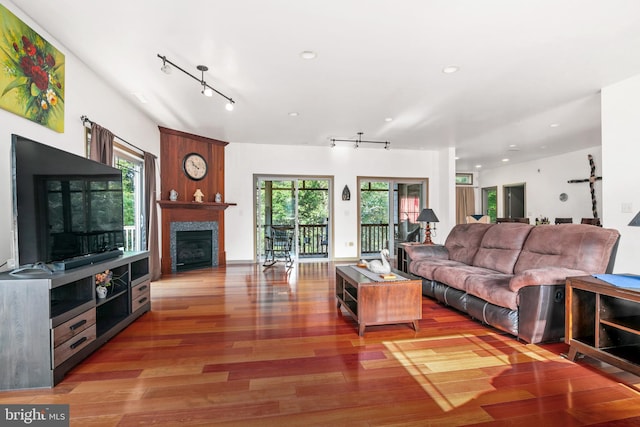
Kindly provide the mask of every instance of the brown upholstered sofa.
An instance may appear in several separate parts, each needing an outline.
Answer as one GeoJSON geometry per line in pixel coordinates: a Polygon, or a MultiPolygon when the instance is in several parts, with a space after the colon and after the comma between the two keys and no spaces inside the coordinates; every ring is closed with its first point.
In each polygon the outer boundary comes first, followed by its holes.
{"type": "Polygon", "coordinates": [[[487,224],[471,223],[454,226],[443,246],[418,245],[406,247],[410,272],[423,278],[423,294],[464,312],[476,319],[530,343],[553,341],[563,339],[565,314],[564,290],[566,277],[612,272],[619,236],[618,231],[589,225],[571,224],[534,226],[520,223],[487,224]]]}

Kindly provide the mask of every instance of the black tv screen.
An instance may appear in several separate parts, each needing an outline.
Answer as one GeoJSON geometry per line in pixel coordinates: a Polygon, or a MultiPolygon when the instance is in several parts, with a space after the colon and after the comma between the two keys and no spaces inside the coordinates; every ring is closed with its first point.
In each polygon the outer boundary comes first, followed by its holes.
{"type": "Polygon", "coordinates": [[[21,266],[40,262],[49,263],[120,249],[124,245],[122,174],[120,170],[17,135],[12,135],[12,151],[14,236],[16,264],[21,266]]]}

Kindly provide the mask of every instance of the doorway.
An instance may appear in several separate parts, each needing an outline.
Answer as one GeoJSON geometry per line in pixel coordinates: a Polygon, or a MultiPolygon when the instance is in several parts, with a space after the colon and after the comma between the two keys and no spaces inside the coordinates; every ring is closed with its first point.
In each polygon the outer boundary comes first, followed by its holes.
{"type": "Polygon", "coordinates": [[[371,178],[362,177],[358,179],[358,205],[360,222],[359,229],[359,258],[376,258],[383,248],[387,249],[393,255],[399,243],[422,241],[421,226],[417,219],[422,209],[427,206],[427,195],[428,181],[424,179],[371,178]]]}
{"type": "Polygon", "coordinates": [[[521,218],[525,217],[526,207],[525,193],[526,188],[525,183],[518,183],[520,184],[503,185],[504,201],[504,211],[503,216],[509,218],[521,218]]]}
{"type": "Polygon", "coordinates": [[[332,234],[331,205],[333,186],[332,177],[299,177],[255,175],[254,180],[256,192],[255,216],[256,222],[256,260],[260,262],[264,261],[268,250],[267,243],[275,227],[279,230],[288,230],[291,235],[290,257],[295,260],[310,259],[310,260],[331,259],[331,238],[332,234]]]}

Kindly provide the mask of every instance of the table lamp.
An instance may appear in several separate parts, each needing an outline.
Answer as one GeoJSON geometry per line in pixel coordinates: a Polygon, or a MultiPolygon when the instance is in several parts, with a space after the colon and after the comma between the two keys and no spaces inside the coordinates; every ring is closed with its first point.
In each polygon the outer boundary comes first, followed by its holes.
{"type": "Polygon", "coordinates": [[[426,209],[422,210],[417,219],[417,221],[422,222],[426,222],[425,235],[425,239],[423,243],[424,244],[432,245],[433,243],[431,237],[430,222],[439,222],[438,218],[432,209],[426,209]]]}

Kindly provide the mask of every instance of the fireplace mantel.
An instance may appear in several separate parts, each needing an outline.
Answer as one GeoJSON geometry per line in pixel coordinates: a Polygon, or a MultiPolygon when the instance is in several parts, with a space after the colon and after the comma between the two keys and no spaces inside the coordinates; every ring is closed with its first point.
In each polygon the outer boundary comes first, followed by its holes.
{"type": "Polygon", "coordinates": [[[179,201],[161,200],[156,201],[162,209],[196,209],[219,210],[224,210],[231,206],[236,206],[236,203],[232,203],[198,202],[187,202],[179,201]]]}

